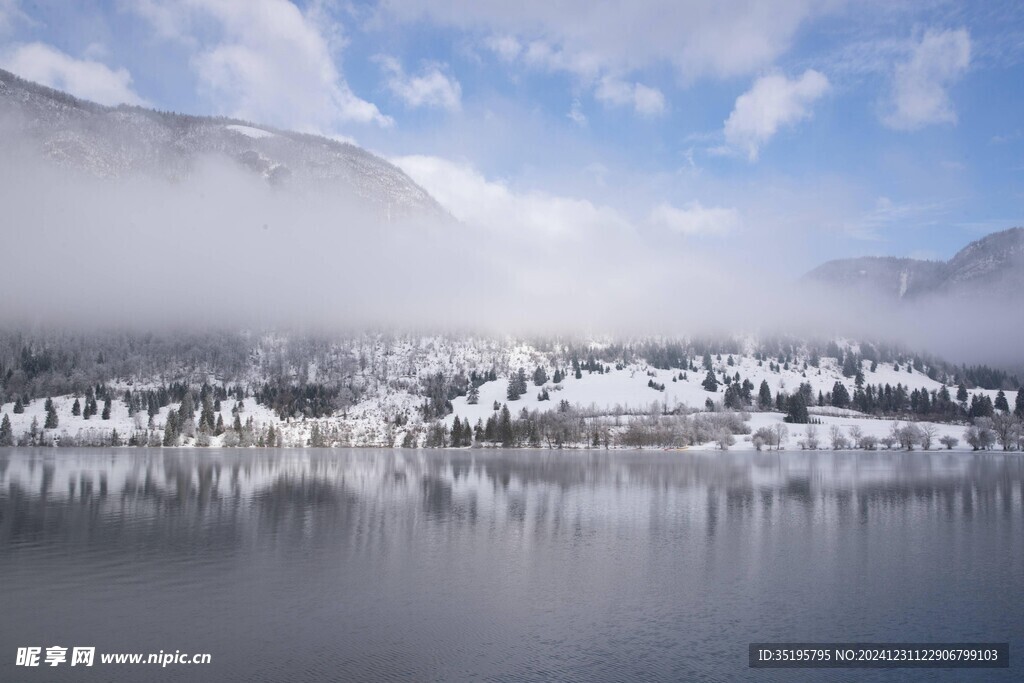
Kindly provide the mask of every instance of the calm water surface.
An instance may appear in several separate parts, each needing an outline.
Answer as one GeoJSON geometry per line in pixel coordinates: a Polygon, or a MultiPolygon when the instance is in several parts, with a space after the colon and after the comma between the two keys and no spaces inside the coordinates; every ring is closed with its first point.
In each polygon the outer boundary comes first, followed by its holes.
{"type": "Polygon", "coordinates": [[[197,451],[0,450],[0,681],[144,681],[489,680],[493,681],[748,680],[1023,680],[1024,665],[1024,461],[1021,456],[906,453],[848,454],[751,454],[326,450],[197,451]],[[1012,669],[979,671],[749,670],[747,643],[771,641],[1010,641],[1012,669]],[[210,652],[212,665],[15,668],[17,646],[94,645],[98,652],[210,652]]]}

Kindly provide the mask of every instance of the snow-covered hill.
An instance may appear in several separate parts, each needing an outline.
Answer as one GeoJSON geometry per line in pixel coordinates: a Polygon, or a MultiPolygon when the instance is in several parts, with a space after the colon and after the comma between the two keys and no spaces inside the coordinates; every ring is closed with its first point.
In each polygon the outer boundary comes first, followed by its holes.
{"type": "Polygon", "coordinates": [[[911,300],[938,295],[951,295],[959,297],[987,297],[1016,300],[1024,283],[1024,228],[1017,227],[988,235],[967,245],[947,262],[888,257],[868,257],[834,260],[817,267],[805,276],[806,280],[826,285],[846,294],[852,293],[885,299],[911,300]]]}
{"type": "Polygon", "coordinates": [[[0,124],[9,140],[29,141],[37,152],[59,164],[102,177],[122,177],[137,174],[148,174],[174,181],[189,175],[203,157],[223,157],[275,185],[296,185],[312,189],[319,188],[368,203],[384,217],[448,218],[448,214],[428,193],[394,165],[350,143],[223,118],[189,116],[129,106],[105,107],[22,79],[0,69],[0,124]]]}
{"type": "MultiPolygon", "coordinates": [[[[841,383],[852,397],[856,390],[856,377],[841,360],[799,347],[781,357],[766,357],[752,340],[739,353],[687,354],[668,367],[656,367],[636,353],[643,345],[612,352],[602,344],[587,345],[471,337],[365,335],[315,352],[282,336],[266,336],[250,356],[250,367],[234,380],[223,381],[194,369],[188,374],[192,382],[206,381],[250,394],[240,404],[233,398],[222,402],[219,414],[225,426],[235,424],[235,408],[252,444],[265,443],[271,426],[278,443],[287,446],[326,445],[388,447],[426,444],[430,430],[442,427],[449,433],[457,418],[473,427],[499,417],[505,405],[513,418],[527,413],[556,415],[566,411],[586,426],[580,430],[587,442],[564,445],[590,445],[591,434],[600,427],[607,445],[625,445],[624,436],[631,423],[640,420],[686,420],[723,411],[725,384],[710,392],[703,384],[708,360],[714,377],[752,385],[754,400],[746,409],[749,429],[739,430],[732,448],[754,448],[753,432],[783,422],[774,399],[810,385],[811,411],[822,447],[833,424],[881,439],[891,432],[894,416],[865,415],[851,408],[816,405],[841,383]],[[331,414],[316,417],[294,414],[283,418],[254,397],[261,383],[276,371],[298,383],[337,382],[344,376],[352,400],[331,414]],[[433,386],[456,392],[442,415],[428,413],[433,386]],[[528,378],[526,392],[510,400],[509,380],[522,368],[528,378]],[[773,397],[773,404],[759,411],[756,397],[763,382],[773,397]],[[532,377],[539,366],[547,380],[538,386],[532,377]],[[606,357],[598,362],[591,359],[588,349],[606,357]],[[301,371],[287,370],[296,357],[301,371]],[[566,376],[557,383],[552,380],[556,371],[566,376]],[[577,378],[573,361],[582,365],[577,378]],[[710,400],[712,412],[704,413],[710,400]]],[[[58,419],[57,429],[45,430],[44,398],[35,398],[18,414],[11,400],[0,406],[0,414],[10,418],[14,435],[21,438],[35,424],[43,442],[103,443],[115,429],[123,443],[134,435],[138,442],[160,443],[169,411],[179,411],[178,402],[162,407],[150,421],[144,410],[131,417],[122,399],[125,389],[137,391],[180,377],[123,378],[108,383],[112,398],[110,418],[73,416],[74,394],[53,397],[58,419]]],[[[882,362],[860,358],[858,367],[864,386],[902,387],[908,395],[916,390],[933,396],[944,388],[955,396],[958,387],[945,385],[934,368],[911,363],[909,358],[882,362]]],[[[941,436],[956,437],[964,450],[965,421],[935,425],[932,448],[941,436]]],[[[789,448],[806,439],[804,425],[789,425],[789,448]]],[[[970,389],[967,403],[976,395],[996,401],[998,390],[970,389]]],[[[237,444],[237,436],[211,436],[209,445],[237,444]]],[[[711,449],[722,445],[711,437],[687,447],[711,449]]],[[[858,346],[844,343],[840,355],[856,357],[858,346]]],[[[1012,410],[1017,391],[1003,392],[1012,410]]],[[[200,439],[185,437],[182,445],[195,445],[200,439]]]]}

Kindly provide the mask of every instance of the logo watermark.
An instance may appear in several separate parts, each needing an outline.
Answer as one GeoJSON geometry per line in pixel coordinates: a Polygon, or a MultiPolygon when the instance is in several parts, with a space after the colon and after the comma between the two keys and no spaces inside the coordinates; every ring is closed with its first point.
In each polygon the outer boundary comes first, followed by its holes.
{"type": "MultiPolygon", "coordinates": [[[[49,666],[54,667],[62,665],[91,667],[97,662],[95,646],[83,647],[79,646],[67,647],[56,645],[47,647],[37,646],[17,647],[15,665],[29,667],[49,666]]],[[[155,664],[164,667],[171,665],[206,664],[211,663],[211,655],[207,653],[190,654],[176,650],[172,652],[160,650],[156,653],[99,653],[98,664],[155,664]]]]}

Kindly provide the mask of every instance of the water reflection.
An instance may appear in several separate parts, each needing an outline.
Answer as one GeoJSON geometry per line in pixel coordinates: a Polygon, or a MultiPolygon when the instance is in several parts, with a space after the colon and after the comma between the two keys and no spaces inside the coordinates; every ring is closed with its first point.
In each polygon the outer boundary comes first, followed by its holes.
{"type": "Polygon", "coordinates": [[[73,524],[92,543],[109,546],[111,533],[172,536],[183,531],[213,534],[218,527],[259,524],[263,532],[291,526],[298,518],[310,523],[346,514],[354,506],[385,506],[417,499],[426,521],[477,524],[481,513],[501,517],[503,523],[544,525],[547,519],[612,517],[635,524],[649,524],[682,497],[700,497],[708,533],[713,534],[720,514],[770,519],[774,509],[803,509],[808,514],[847,517],[853,509],[865,523],[874,510],[912,505],[969,518],[976,514],[1019,514],[1024,477],[1021,458],[996,455],[969,456],[925,453],[888,453],[827,455],[794,453],[742,455],[580,452],[556,453],[540,452],[248,451],[204,452],[163,450],[102,452],[7,451],[0,451],[0,544],[9,547],[63,537],[73,524]],[[126,517],[161,521],[157,525],[122,524],[126,517]],[[87,516],[67,512],[85,509],[87,516]]]}
{"type": "MultiPolygon", "coordinates": [[[[1000,639],[1019,646],[1024,627],[1024,459],[1013,455],[879,452],[860,454],[310,450],[122,450],[0,450],[0,574],[6,583],[0,650],[56,637],[97,639],[121,650],[188,646],[221,655],[208,680],[433,679],[549,680],[695,679],[734,680],[750,674],[739,664],[752,640],[1000,639]]],[[[75,680],[119,680],[111,669],[76,675],[75,680]]],[[[792,680],[795,672],[758,672],[758,680],[792,680]]],[[[186,673],[160,672],[167,680],[187,680],[186,673]]],[[[1,660],[0,679],[13,679],[1,660]]]]}

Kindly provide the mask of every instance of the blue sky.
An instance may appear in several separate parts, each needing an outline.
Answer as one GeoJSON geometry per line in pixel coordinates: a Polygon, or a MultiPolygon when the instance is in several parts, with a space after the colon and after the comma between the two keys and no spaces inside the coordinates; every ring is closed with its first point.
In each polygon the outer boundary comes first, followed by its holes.
{"type": "Polygon", "coordinates": [[[679,250],[698,247],[725,259],[736,253],[782,258],[803,268],[836,256],[876,254],[947,258],[965,243],[985,233],[1024,223],[1024,5],[1018,2],[844,2],[840,0],[650,0],[478,2],[472,0],[359,2],[264,0],[148,0],[72,3],[57,0],[0,0],[0,65],[34,80],[109,104],[128,102],[195,114],[221,114],[348,139],[394,160],[461,218],[488,222],[512,214],[556,232],[627,229],[679,250]]]}

